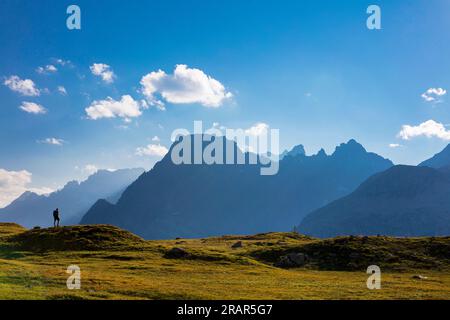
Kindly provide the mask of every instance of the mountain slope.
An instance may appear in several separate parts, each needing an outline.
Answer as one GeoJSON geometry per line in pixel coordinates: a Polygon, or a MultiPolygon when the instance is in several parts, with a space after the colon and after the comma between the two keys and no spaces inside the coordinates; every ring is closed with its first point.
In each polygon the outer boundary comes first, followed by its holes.
{"type": "Polygon", "coordinates": [[[305,217],[299,228],[301,233],[321,237],[331,237],[339,235],[374,235],[378,234],[394,236],[427,236],[450,235],[450,175],[448,171],[435,169],[427,167],[395,166],[368,179],[353,193],[311,213],[305,217]]]}
{"type": "Polygon", "coordinates": [[[439,153],[435,155],[431,158],[419,164],[419,166],[427,166],[433,168],[440,168],[450,166],[450,144],[439,153]]]}
{"type": "Polygon", "coordinates": [[[114,171],[101,170],[90,176],[87,180],[80,183],[76,181],[72,181],[66,184],[62,189],[47,196],[35,194],[31,192],[26,192],[8,206],[0,210],[0,221],[5,222],[15,222],[27,227],[42,226],[49,226],[53,223],[52,212],[56,207],[60,208],[61,218],[63,224],[75,224],[79,222],[82,216],[89,208],[96,201],[101,198],[113,197],[117,198],[117,193],[122,191],[140,175],[145,171],[142,169],[123,169],[114,171]]]}
{"type": "Polygon", "coordinates": [[[312,156],[301,154],[286,157],[280,161],[280,170],[276,176],[260,176],[260,165],[176,165],[172,163],[169,152],[152,170],[144,174],[126,189],[116,206],[104,201],[100,201],[88,211],[82,220],[82,224],[111,224],[124,228],[148,239],[161,239],[179,237],[199,237],[226,234],[244,234],[261,232],[290,230],[307,213],[354,190],[362,181],[374,173],[384,170],[393,165],[390,161],[372,153],[367,153],[363,147],[352,139],[347,143],[339,146],[333,154],[329,156],[322,152],[312,156]]]}

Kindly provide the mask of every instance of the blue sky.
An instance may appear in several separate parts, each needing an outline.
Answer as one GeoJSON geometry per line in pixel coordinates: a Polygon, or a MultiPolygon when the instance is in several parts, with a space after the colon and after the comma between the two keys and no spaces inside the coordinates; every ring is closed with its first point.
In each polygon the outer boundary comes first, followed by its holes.
{"type": "Polygon", "coordinates": [[[159,159],[160,147],[170,147],[170,133],[177,128],[192,129],[194,120],[203,120],[209,127],[215,122],[230,128],[249,128],[260,122],[279,129],[282,149],[303,143],[309,155],[324,147],[330,154],[338,144],[354,138],[370,150],[391,159],[396,163],[416,164],[444,148],[450,141],[450,107],[446,90],[450,89],[450,41],[447,35],[450,28],[450,2],[444,0],[412,1],[247,1],[237,0],[217,1],[49,1],[2,0],[0,4],[0,127],[0,179],[5,187],[11,190],[57,188],[69,180],[85,178],[95,168],[151,167],[159,159]],[[173,73],[177,65],[181,65],[178,76],[195,78],[203,85],[214,85],[206,79],[216,79],[219,86],[214,93],[190,92],[173,73]],[[371,4],[380,5],[382,12],[382,30],[368,30],[366,9],[371,4]],[[81,30],[68,30],[66,9],[71,3],[81,7],[81,30]],[[152,98],[143,92],[142,77],[162,69],[163,81],[152,80],[145,86],[158,85],[152,98]],[[104,112],[88,114],[86,108],[96,111],[114,107],[116,118],[106,118],[104,112]],[[19,185],[8,186],[14,173],[22,179],[19,185]],[[399,134],[403,125],[410,125],[403,132],[403,139],[399,134]],[[33,80],[32,88],[21,80],[33,80]],[[164,103],[164,111],[158,106],[158,100],[164,103]],[[59,91],[57,87],[64,87],[66,93],[59,91]]]}

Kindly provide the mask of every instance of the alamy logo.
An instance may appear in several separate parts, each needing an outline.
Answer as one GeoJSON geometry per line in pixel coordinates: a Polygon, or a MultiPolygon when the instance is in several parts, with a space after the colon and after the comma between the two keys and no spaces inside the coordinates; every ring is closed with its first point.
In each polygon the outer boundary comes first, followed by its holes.
{"type": "Polygon", "coordinates": [[[194,135],[192,135],[187,129],[177,129],[173,131],[171,139],[176,142],[172,148],[170,156],[173,163],[177,165],[184,164],[224,164],[228,165],[239,164],[261,164],[260,175],[274,175],[278,173],[279,167],[278,159],[279,151],[279,129],[269,129],[261,130],[256,134],[247,130],[239,129],[225,129],[225,134],[221,129],[214,127],[203,132],[203,125],[201,121],[194,121],[194,135]]]}
{"type": "Polygon", "coordinates": [[[71,15],[66,19],[66,25],[69,30],[80,30],[81,28],[81,10],[79,6],[75,5],[71,5],[67,8],[66,13],[71,15]]]}
{"type": "Polygon", "coordinates": [[[367,268],[367,274],[371,274],[367,280],[367,288],[371,290],[376,289],[381,289],[381,270],[379,266],[375,265],[372,265],[367,268]]]}
{"type": "Polygon", "coordinates": [[[76,265],[72,265],[67,268],[66,273],[70,274],[66,282],[68,290],[79,290],[81,287],[81,272],[80,268],[76,265]]]}
{"type": "Polygon", "coordinates": [[[377,5],[370,5],[367,9],[367,14],[371,14],[370,15],[367,20],[366,24],[368,29],[371,30],[380,30],[381,28],[381,8],[377,5]]]}

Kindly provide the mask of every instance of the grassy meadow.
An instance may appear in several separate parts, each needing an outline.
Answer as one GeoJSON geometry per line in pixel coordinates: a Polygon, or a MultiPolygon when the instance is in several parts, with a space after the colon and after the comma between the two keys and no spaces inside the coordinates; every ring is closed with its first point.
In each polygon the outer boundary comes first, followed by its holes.
{"type": "Polygon", "coordinates": [[[323,240],[310,238],[293,233],[273,233],[250,236],[228,236],[200,239],[179,239],[160,241],[146,241],[123,230],[110,226],[81,226],[31,230],[27,230],[15,224],[0,224],[0,299],[450,299],[450,238],[414,238],[408,239],[381,237],[345,237],[323,240]],[[307,263],[302,267],[286,269],[274,266],[283,254],[303,252],[309,257],[307,263]],[[382,271],[381,290],[368,290],[366,268],[373,264],[379,265],[382,271]],[[68,265],[78,265],[81,270],[81,290],[67,290],[66,281],[69,276],[66,272],[68,265]],[[181,257],[170,253],[172,248],[182,248],[184,253],[181,257]],[[231,248],[239,240],[243,246],[231,248]],[[418,275],[426,277],[418,280],[418,275]]]}

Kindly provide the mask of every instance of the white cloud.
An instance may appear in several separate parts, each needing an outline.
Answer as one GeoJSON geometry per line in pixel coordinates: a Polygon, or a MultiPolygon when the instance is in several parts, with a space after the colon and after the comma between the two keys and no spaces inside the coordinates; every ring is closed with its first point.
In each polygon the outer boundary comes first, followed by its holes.
{"type": "Polygon", "coordinates": [[[120,117],[128,120],[131,118],[138,117],[142,114],[141,109],[142,105],[137,101],[133,99],[130,95],[123,95],[120,101],[117,101],[108,96],[105,100],[95,101],[87,108],[85,110],[89,118],[95,120],[102,118],[111,118],[120,117]]]}
{"type": "Polygon", "coordinates": [[[150,144],[145,147],[140,147],[136,149],[136,155],[141,156],[155,156],[162,157],[168,153],[168,149],[166,147],[159,144],[150,144]]]}
{"type": "Polygon", "coordinates": [[[22,110],[28,113],[37,114],[45,114],[47,111],[43,106],[32,102],[22,102],[22,104],[18,107],[22,110]]]}
{"type": "Polygon", "coordinates": [[[53,59],[53,61],[57,64],[62,66],[66,66],[67,65],[72,66],[72,62],[70,60],[66,60],[59,58],[57,59],[53,59]]]}
{"type": "Polygon", "coordinates": [[[100,63],[95,63],[89,67],[93,75],[100,76],[105,83],[112,83],[116,77],[110,66],[106,64],[100,63]]]}
{"type": "Polygon", "coordinates": [[[401,145],[396,143],[393,143],[389,144],[389,147],[392,148],[397,148],[401,147],[401,145]]]}
{"type": "Polygon", "coordinates": [[[445,89],[441,88],[430,88],[420,96],[427,102],[441,102],[444,95],[446,95],[447,91],[445,89]]]}
{"type": "Polygon", "coordinates": [[[47,65],[43,67],[41,67],[41,66],[36,69],[36,72],[41,74],[45,74],[54,73],[58,71],[58,69],[53,65],[47,65]]]}
{"type": "Polygon", "coordinates": [[[54,138],[45,138],[47,139],[37,141],[38,143],[47,144],[59,146],[61,146],[66,142],[62,139],[54,138]]]}
{"type": "Polygon", "coordinates": [[[88,164],[83,168],[83,172],[88,173],[86,174],[91,175],[97,172],[98,170],[97,166],[92,164],[88,164]]]}
{"type": "Polygon", "coordinates": [[[30,187],[26,190],[35,193],[39,195],[47,195],[55,191],[55,189],[47,187],[33,188],[35,187],[30,187]]]}
{"type": "Polygon", "coordinates": [[[203,106],[216,108],[221,106],[226,100],[232,97],[231,93],[226,91],[225,87],[218,81],[207,75],[201,70],[193,68],[181,64],[176,66],[173,74],[167,74],[161,70],[147,74],[142,78],[140,82],[142,86],[141,91],[146,97],[150,104],[163,108],[164,104],[163,100],[166,102],[174,104],[185,104],[198,103],[203,106]],[[161,100],[155,96],[160,95],[161,100]]]}
{"type": "Polygon", "coordinates": [[[9,171],[0,168],[0,208],[5,207],[27,190],[34,192],[38,194],[47,194],[53,192],[53,190],[49,188],[28,188],[27,185],[31,184],[32,178],[32,174],[26,170],[16,171],[9,171]]]}
{"type": "MultiPolygon", "coordinates": [[[[263,122],[259,122],[257,123],[256,123],[252,126],[244,130],[245,135],[249,136],[258,137],[264,135],[269,134],[269,132],[270,126],[267,124],[263,122]]],[[[242,141],[237,140],[239,141],[236,141],[238,146],[241,150],[245,152],[260,153],[266,153],[266,151],[264,150],[255,150],[259,147],[247,144],[247,142],[242,143],[242,141]]],[[[220,130],[226,130],[226,128],[222,126],[221,125],[220,130]]]]}
{"type": "Polygon", "coordinates": [[[152,141],[156,142],[160,142],[160,138],[158,136],[154,136],[152,139],[152,141]]]}
{"type": "Polygon", "coordinates": [[[75,166],[74,169],[82,173],[84,177],[83,179],[90,176],[100,170],[106,170],[112,172],[116,171],[116,169],[104,167],[99,166],[91,163],[92,164],[87,164],[83,166],[75,166]]]}
{"type": "Polygon", "coordinates": [[[441,123],[439,123],[433,120],[429,120],[416,126],[407,125],[403,125],[401,130],[398,135],[398,136],[404,140],[409,140],[416,137],[423,136],[430,138],[435,137],[444,140],[450,140],[450,130],[447,130],[445,126],[441,123]]]}
{"type": "Polygon", "coordinates": [[[13,91],[17,92],[25,96],[39,96],[40,94],[40,90],[36,88],[35,84],[32,80],[28,79],[23,80],[18,77],[19,76],[13,75],[8,78],[4,81],[4,85],[8,87],[13,91]]]}
{"type": "Polygon", "coordinates": [[[62,95],[67,95],[67,91],[65,87],[63,86],[58,86],[57,88],[58,92],[62,95]]]}
{"type": "Polygon", "coordinates": [[[245,130],[245,133],[252,136],[260,136],[267,133],[269,129],[269,125],[265,123],[259,122],[261,123],[257,123],[251,127],[245,130]]]}

